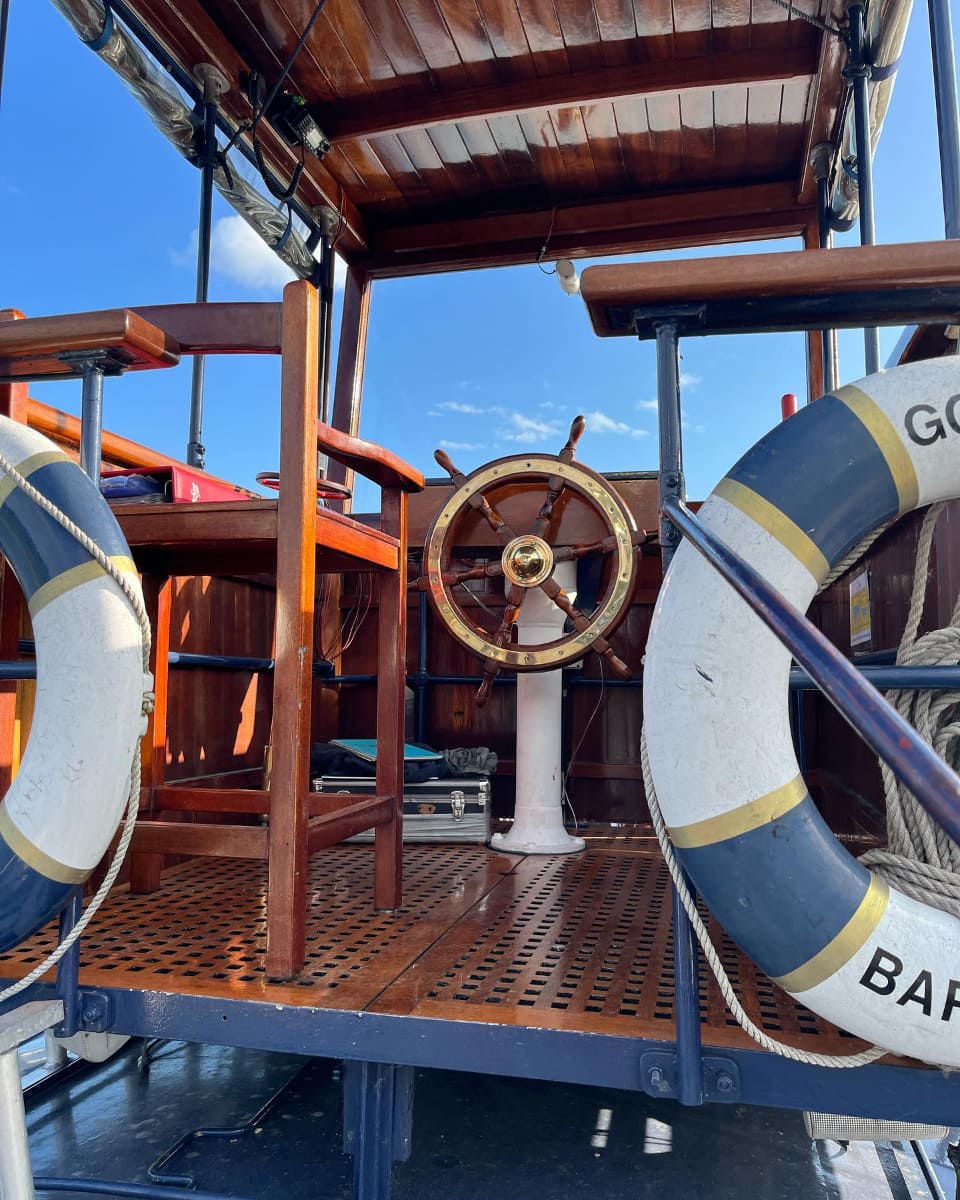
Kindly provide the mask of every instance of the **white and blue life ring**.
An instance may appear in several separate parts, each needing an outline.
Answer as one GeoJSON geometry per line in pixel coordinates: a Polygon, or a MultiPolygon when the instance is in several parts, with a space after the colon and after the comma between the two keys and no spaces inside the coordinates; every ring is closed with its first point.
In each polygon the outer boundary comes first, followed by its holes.
{"type": "MultiPolygon", "coordinates": [[[[781,987],[826,1019],[891,1051],[938,1064],[960,1068],[960,920],[899,893],[856,861],[835,839],[810,798],[794,753],[787,707],[790,654],[691,544],[677,550],[660,592],[647,649],[644,677],[644,716],[651,770],[663,817],[680,860],[715,915],[749,956],[781,987]]],[[[769,432],[723,479],[700,510],[699,519],[803,611],[832,567],[870,531],[920,506],[960,496],[960,368],[955,358],[896,367],[821,398],[769,432]]]]}
{"type": "MultiPolygon", "coordinates": [[[[144,680],[140,626],[126,595],[79,543],[6,476],[0,472],[0,547],[17,576],[30,612],[36,645],[37,677],[36,702],[28,744],[14,780],[0,806],[0,951],[15,945],[57,914],[101,859],[120,820],[128,793],[134,749],[144,729],[141,713],[144,680]]],[[[99,545],[115,565],[139,588],[135,566],[120,528],[93,482],[49,440],[21,424],[0,417],[0,452],[39,490],[99,545]]]]}

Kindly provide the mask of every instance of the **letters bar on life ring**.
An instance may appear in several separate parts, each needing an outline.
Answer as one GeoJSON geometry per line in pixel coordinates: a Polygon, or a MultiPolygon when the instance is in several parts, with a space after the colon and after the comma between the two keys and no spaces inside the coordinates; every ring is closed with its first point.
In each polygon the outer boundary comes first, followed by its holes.
{"type": "Polygon", "coordinates": [[[804,615],[734,551],[700,522],[680,500],[670,499],[664,503],[662,512],[715,568],[788,649],[830,701],[875,752],[886,761],[898,779],[910,789],[933,819],[956,841],[960,841],[960,779],[906,721],[804,615]]]}

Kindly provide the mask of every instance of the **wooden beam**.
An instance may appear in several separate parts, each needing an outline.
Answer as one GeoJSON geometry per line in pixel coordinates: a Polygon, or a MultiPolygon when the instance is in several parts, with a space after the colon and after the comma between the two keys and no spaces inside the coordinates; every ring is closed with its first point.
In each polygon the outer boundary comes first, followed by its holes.
{"type": "MultiPolygon", "coordinates": [[[[372,283],[367,273],[349,266],[345,283],[331,423],[334,428],[355,437],[359,434],[362,393],[372,288],[372,283]]],[[[328,474],[331,479],[352,489],[355,474],[352,468],[334,460],[328,466],[328,474]]],[[[342,507],[342,511],[348,512],[353,504],[347,500],[342,507]]]]}
{"type": "Polygon", "coordinates": [[[552,219],[553,229],[547,251],[547,258],[609,255],[731,241],[800,236],[813,217],[811,208],[798,209],[794,179],[682,192],[667,192],[603,200],[536,211],[514,212],[434,221],[430,224],[385,226],[369,230],[372,253],[361,262],[375,279],[425,272],[535,262],[552,219]]]}
{"type": "Polygon", "coordinates": [[[421,98],[411,97],[409,90],[398,94],[393,101],[382,92],[369,100],[352,99],[349,105],[322,108],[317,117],[331,144],[406,132],[435,125],[524,113],[539,109],[553,109],[632,98],[768,83],[784,83],[811,78],[817,70],[817,41],[813,35],[808,43],[790,47],[730,52],[685,59],[648,62],[624,67],[594,69],[509,83],[499,83],[445,92],[431,92],[421,98]]]}

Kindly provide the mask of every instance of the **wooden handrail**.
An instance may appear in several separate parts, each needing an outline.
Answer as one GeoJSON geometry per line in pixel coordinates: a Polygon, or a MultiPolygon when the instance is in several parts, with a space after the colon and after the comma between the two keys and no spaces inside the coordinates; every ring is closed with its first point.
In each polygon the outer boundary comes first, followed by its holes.
{"type": "Polygon", "coordinates": [[[317,421],[317,446],[340,463],[383,487],[397,487],[404,491],[415,492],[424,489],[424,478],[422,473],[394,454],[377,445],[349,435],[322,422],[317,421]]]}
{"type": "Polygon", "coordinates": [[[607,310],[677,304],[892,291],[960,284],[960,241],[918,243],[803,250],[782,253],[748,254],[717,258],[621,264],[586,268],[582,273],[580,290],[597,333],[603,336],[626,331],[611,326],[607,310]]]}
{"type": "Polygon", "coordinates": [[[281,353],[281,304],[274,302],[230,303],[189,303],[134,307],[135,312],[176,339],[182,355],[247,353],[276,354],[281,353]]]}

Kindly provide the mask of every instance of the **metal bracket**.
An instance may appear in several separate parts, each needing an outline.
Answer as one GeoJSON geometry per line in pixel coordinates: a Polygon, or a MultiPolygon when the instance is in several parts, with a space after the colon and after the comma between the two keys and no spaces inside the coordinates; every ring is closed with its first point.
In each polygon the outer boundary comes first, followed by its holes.
{"type": "Polygon", "coordinates": [[[106,1033],[112,1029],[115,1021],[114,1000],[107,992],[82,989],[80,993],[79,1016],[79,1028],[85,1031],[97,1033],[106,1033]]]}
{"type": "MultiPolygon", "coordinates": [[[[701,1059],[703,1102],[729,1103],[739,1101],[741,1092],[739,1068],[733,1060],[720,1056],[702,1055],[701,1059]]],[[[653,1098],[674,1099],[678,1098],[678,1060],[675,1051],[648,1051],[640,1057],[641,1089],[653,1098]]]]}

